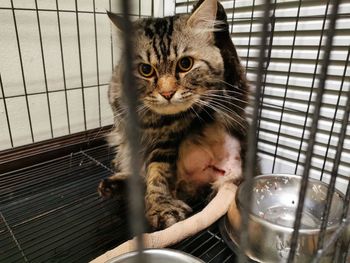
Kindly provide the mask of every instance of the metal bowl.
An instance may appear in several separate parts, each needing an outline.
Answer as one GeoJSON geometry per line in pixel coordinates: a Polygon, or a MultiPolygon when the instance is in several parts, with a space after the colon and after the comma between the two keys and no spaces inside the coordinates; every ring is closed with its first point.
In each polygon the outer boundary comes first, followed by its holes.
{"type": "MultiPolygon", "coordinates": [[[[143,257],[148,260],[146,262],[155,263],[204,263],[203,261],[186,253],[180,251],[168,249],[147,249],[143,251],[143,257]]],[[[137,252],[130,252],[117,257],[110,260],[106,263],[137,263],[135,257],[136,259],[137,252]]]]}
{"type": "MultiPolygon", "coordinates": [[[[286,262],[290,251],[290,244],[298,201],[301,177],[294,175],[274,175],[262,175],[254,178],[252,198],[253,202],[249,215],[249,227],[248,232],[249,244],[245,252],[251,259],[260,262],[286,262]]],[[[295,262],[310,262],[316,251],[322,215],[325,207],[328,188],[326,184],[317,180],[309,179],[299,233],[297,250],[296,251],[295,262]]],[[[247,191],[245,182],[239,186],[236,198],[236,203],[232,204],[229,210],[225,223],[225,230],[232,241],[239,247],[238,240],[240,228],[240,212],[243,208],[243,193],[247,191]]],[[[326,240],[331,236],[340,224],[343,211],[344,197],[342,193],[335,189],[333,196],[330,214],[325,239],[326,240]]],[[[321,262],[332,262],[332,258],[335,247],[330,249],[328,254],[323,258],[321,262]]]]}

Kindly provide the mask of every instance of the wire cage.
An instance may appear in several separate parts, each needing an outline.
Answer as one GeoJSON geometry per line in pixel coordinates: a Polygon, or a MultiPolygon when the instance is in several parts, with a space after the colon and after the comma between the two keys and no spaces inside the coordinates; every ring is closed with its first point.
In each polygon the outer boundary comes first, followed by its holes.
{"type": "MultiPolygon", "coordinates": [[[[0,58],[0,262],[86,262],[131,237],[133,233],[126,226],[133,226],[134,222],[126,220],[128,207],[126,200],[103,200],[99,198],[96,189],[99,181],[113,173],[110,163],[114,154],[107,146],[104,139],[114,122],[106,96],[111,73],[121,53],[105,10],[127,15],[131,20],[151,16],[159,17],[190,12],[195,1],[181,0],[128,1],[123,2],[124,8],[116,1],[0,0],[0,58]]],[[[289,173],[301,175],[300,201],[305,197],[306,184],[309,177],[329,183],[329,197],[336,187],[345,194],[344,219],[339,229],[331,240],[324,240],[317,256],[322,255],[329,244],[338,240],[349,229],[350,175],[350,132],[349,128],[350,96],[349,60],[350,54],[350,1],[283,0],[265,1],[256,0],[220,1],[226,10],[232,38],[255,95],[248,110],[251,121],[248,162],[255,162],[257,153],[261,161],[263,173],[289,173]]],[[[174,246],[207,262],[234,262],[244,259],[231,251],[224,242],[216,223],[208,229],[174,246]]],[[[289,261],[293,262],[303,202],[299,202],[289,261]]],[[[349,247],[341,250],[335,262],[349,262],[349,247]]],[[[246,182],[251,184],[253,171],[246,171],[246,182]]]]}

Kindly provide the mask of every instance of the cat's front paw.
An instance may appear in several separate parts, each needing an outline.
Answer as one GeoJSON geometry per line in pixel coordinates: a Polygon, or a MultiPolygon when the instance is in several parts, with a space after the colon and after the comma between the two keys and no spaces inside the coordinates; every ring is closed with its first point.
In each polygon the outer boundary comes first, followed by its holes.
{"type": "Polygon", "coordinates": [[[110,198],[114,197],[117,193],[122,193],[124,189],[123,181],[119,180],[114,180],[107,178],[102,180],[101,180],[98,186],[98,192],[100,196],[107,199],[110,198]]]}
{"type": "Polygon", "coordinates": [[[146,216],[151,226],[155,229],[164,229],[186,218],[187,215],[192,212],[191,207],[184,202],[180,200],[174,199],[165,199],[160,202],[151,204],[147,211],[146,216]]]}

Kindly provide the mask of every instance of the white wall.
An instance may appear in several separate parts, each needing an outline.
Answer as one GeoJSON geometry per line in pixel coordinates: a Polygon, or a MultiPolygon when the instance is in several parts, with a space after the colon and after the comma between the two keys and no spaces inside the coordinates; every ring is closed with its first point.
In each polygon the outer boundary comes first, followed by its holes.
{"type": "MultiPolygon", "coordinates": [[[[31,134],[29,118],[31,118],[34,142],[85,130],[84,120],[83,99],[85,103],[86,125],[87,130],[111,123],[111,113],[107,104],[106,92],[112,69],[110,27],[108,19],[104,13],[108,5],[108,1],[96,1],[96,13],[96,19],[97,43],[95,43],[95,33],[93,7],[93,1],[78,1],[81,60],[81,69],[79,61],[79,52],[76,17],[74,1],[59,1],[59,11],[62,42],[60,47],[58,21],[55,1],[38,1],[39,15],[42,43],[41,45],[38,24],[34,1],[23,1],[16,0],[14,4],[18,32],[19,48],[17,43],[12,9],[0,9],[0,25],[1,37],[0,54],[1,60],[0,69],[4,93],[1,98],[5,97],[13,143],[14,147],[33,142],[31,134]],[[22,58],[24,79],[22,79],[22,70],[20,60],[22,58]],[[26,101],[25,93],[29,94],[26,101]],[[51,123],[48,115],[51,114],[51,123]],[[99,69],[97,73],[97,60],[99,69]]],[[[10,148],[9,130],[7,125],[3,99],[0,99],[0,149],[10,148]]],[[[0,7],[11,7],[9,1],[0,0],[0,7]]]]}
{"type": "MultiPolygon", "coordinates": [[[[113,44],[114,58],[112,62],[111,25],[104,11],[110,9],[110,4],[113,12],[121,12],[118,5],[119,1],[97,0],[93,1],[79,0],[76,8],[75,1],[58,1],[58,6],[60,23],[58,23],[56,0],[38,0],[37,5],[42,41],[40,41],[36,4],[34,0],[14,0],[14,12],[17,25],[19,46],[17,44],[16,30],[10,0],[0,0],[0,71],[2,82],[2,87],[4,94],[0,91],[0,150],[7,149],[60,136],[106,125],[112,124],[112,115],[107,100],[107,90],[113,65],[118,59],[119,45],[113,44]],[[79,34],[81,58],[81,68],[80,64],[76,14],[78,9],[79,34]],[[60,25],[62,45],[59,38],[59,25],[60,25]],[[20,58],[23,65],[23,78],[20,58]],[[85,103],[85,117],[83,105],[85,103]],[[96,14],[94,14],[94,1],[96,14]],[[96,18],[96,29],[94,24],[96,18]],[[86,118],[86,128],[84,119],[86,118]]],[[[174,9],[173,1],[167,1],[163,8],[163,1],[157,0],[154,4],[154,16],[161,16],[173,13],[174,9]]],[[[141,9],[138,8],[139,1],[133,0],[132,14],[147,16],[151,16],[151,0],[141,2],[141,9]]]]}

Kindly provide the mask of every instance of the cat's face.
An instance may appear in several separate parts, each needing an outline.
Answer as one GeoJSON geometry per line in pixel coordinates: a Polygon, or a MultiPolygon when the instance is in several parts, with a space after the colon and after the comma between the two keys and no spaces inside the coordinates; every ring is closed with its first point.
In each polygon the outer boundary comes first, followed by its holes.
{"type": "MultiPolygon", "coordinates": [[[[133,40],[135,57],[133,63],[141,107],[161,115],[171,115],[186,111],[193,107],[204,106],[209,99],[210,94],[216,91],[222,83],[224,70],[223,60],[219,50],[215,45],[214,30],[217,7],[217,0],[204,0],[192,15],[182,15],[173,17],[141,19],[135,23],[135,32],[133,40]]],[[[118,21],[111,18],[114,23],[118,25],[118,21]]]]}
{"type": "Polygon", "coordinates": [[[156,19],[151,19],[139,21],[136,33],[134,71],[137,81],[140,94],[140,100],[146,107],[159,114],[176,114],[187,110],[196,104],[199,105],[206,101],[211,91],[216,89],[218,85],[218,81],[223,78],[224,65],[219,49],[215,46],[213,33],[188,24],[189,16],[185,16],[156,19]]]}

